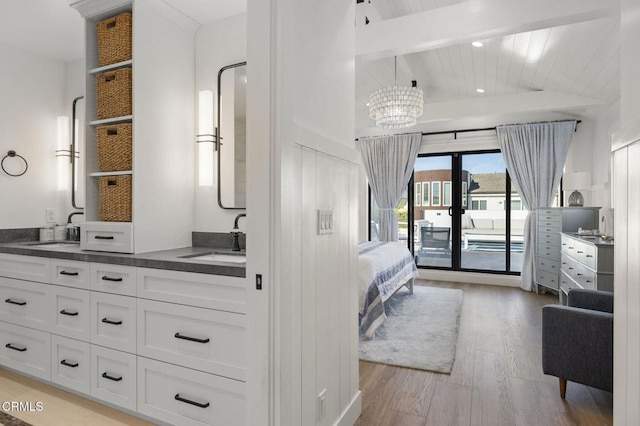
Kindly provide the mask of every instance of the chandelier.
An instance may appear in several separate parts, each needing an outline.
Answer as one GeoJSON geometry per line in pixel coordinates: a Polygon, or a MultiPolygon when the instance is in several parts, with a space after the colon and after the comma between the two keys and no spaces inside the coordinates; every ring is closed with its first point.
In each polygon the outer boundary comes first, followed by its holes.
{"type": "MultiPolygon", "coordinates": [[[[376,127],[394,129],[414,126],[417,124],[417,120],[423,113],[423,91],[417,87],[417,82],[414,80],[411,87],[396,85],[382,88],[375,91],[369,96],[369,117],[376,122],[376,127]]],[[[395,74],[397,79],[397,57],[395,60],[395,74]]]]}

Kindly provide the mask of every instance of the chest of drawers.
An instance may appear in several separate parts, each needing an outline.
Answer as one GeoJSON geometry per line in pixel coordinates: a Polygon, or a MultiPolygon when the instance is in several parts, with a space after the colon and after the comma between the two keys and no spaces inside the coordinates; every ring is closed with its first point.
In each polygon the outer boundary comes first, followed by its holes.
{"type": "Polygon", "coordinates": [[[560,264],[561,242],[560,232],[576,232],[579,228],[590,229],[597,228],[599,207],[562,207],[560,208],[541,208],[536,210],[536,233],[535,256],[535,282],[538,287],[559,291],[560,287],[560,264]]]}
{"type": "Polygon", "coordinates": [[[560,290],[559,294],[561,303],[566,305],[569,289],[576,288],[609,291],[613,291],[614,246],[612,242],[607,242],[598,237],[589,237],[563,233],[561,239],[560,290]]]}

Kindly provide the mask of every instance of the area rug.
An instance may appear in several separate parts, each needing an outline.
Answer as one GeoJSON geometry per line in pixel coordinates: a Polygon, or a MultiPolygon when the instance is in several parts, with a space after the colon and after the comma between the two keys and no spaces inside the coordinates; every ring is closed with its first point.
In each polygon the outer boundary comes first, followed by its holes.
{"type": "Polygon", "coordinates": [[[450,374],[454,363],[463,295],[462,290],[414,285],[414,294],[401,290],[384,304],[387,318],[383,325],[377,330],[374,339],[366,340],[360,335],[359,356],[361,360],[450,374]]]}
{"type": "Polygon", "coordinates": [[[0,425],[3,426],[31,426],[30,424],[25,422],[6,413],[2,411],[0,411],[0,425]]]}

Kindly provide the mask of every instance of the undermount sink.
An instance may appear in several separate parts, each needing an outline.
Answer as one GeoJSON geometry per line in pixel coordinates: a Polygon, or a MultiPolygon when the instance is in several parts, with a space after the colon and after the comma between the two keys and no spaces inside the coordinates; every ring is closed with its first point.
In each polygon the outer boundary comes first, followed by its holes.
{"type": "Polygon", "coordinates": [[[210,261],[219,262],[229,263],[244,264],[246,263],[246,253],[242,252],[235,253],[227,252],[207,252],[205,253],[191,255],[181,256],[181,258],[186,258],[196,260],[210,261]]]}

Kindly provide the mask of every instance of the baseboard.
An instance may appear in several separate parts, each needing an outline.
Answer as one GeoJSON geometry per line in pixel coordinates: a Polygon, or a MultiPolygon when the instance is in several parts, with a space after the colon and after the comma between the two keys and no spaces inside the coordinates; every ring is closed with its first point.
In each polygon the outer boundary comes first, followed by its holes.
{"type": "Polygon", "coordinates": [[[454,282],[501,286],[514,287],[520,287],[520,276],[510,275],[491,274],[471,272],[449,271],[430,269],[431,270],[419,269],[419,278],[426,280],[447,281],[454,282]]]}
{"type": "Polygon", "coordinates": [[[354,397],[347,408],[345,409],[340,417],[335,424],[335,426],[353,426],[359,417],[361,413],[361,392],[359,389],[357,393],[354,397]]]}

